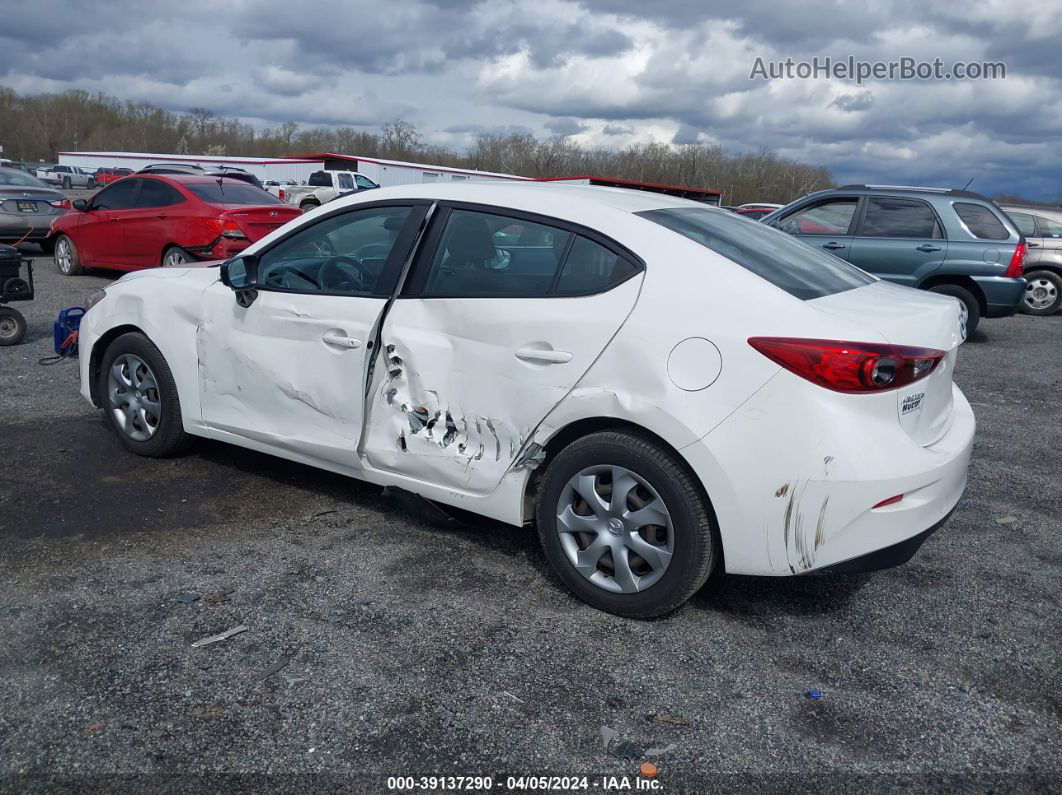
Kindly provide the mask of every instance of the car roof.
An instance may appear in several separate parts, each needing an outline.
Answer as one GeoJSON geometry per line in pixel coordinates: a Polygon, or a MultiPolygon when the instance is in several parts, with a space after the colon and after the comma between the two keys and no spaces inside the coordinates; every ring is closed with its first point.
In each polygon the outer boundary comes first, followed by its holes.
{"type": "Polygon", "coordinates": [[[895,185],[861,184],[850,184],[819,191],[810,195],[824,195],[834,193],[863,192],[874,194],[900,195],[924,198],[935,196],[949,197],[953,198],[957,197],[993,203],[991,199],[974,191],[937,187],[931,187],[895,185]]]}
{"type": "Polygon", "coordinates": [[[554,216],[563,215],[565,205],[605,207],[630,213],[666,208],[688,207],[706,209],[719,209],[704,203],[648,191],[585,185],[575,185],[553,182],[470,180],[446,183],[409,184],[358,192],[334,201],[351,204],[392,199],[419,199],[464,202],[512,207],[554,216]]]}
{"type": "Polygon", "coordinates": [[[1000,207],[1005,211],[1009,212],[1011,211],[1050,216],[1053,220],[1062,220],[1062,208],[1056,207],[1045,207],[1025,205],[1005,204],[1000,207]]]}

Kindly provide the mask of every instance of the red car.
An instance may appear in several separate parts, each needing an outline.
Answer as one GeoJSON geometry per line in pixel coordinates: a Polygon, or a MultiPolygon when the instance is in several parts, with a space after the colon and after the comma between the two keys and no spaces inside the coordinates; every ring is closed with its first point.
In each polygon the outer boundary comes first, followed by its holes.
{"type": "Polygon", "coordinates": [[[97,169],[95,176],[95,181],[98,186],[104,186],[112,183],[123,177],[131,174],[133,170],[126,168],[116,168],[104,167],[97,169]]]}
{"type": "Polygon", "coordinates": [[[738,208],[734,210],[735,213],[755,220],[759,220],[771,213],[774,212],[774,208],[738,208]]]}
{"type": "Polygon", "coordinates": [[[88,200],[73,201],[73,211],[53,221],[48,241],[54,245],[56,265],[64,275],[77,275],[85,266],[127,271],[160,266],[172,266],[198,260],[217,260],[229,258],[288,221],[301,216],[303,212],[251,184],[218,176],[135,175],[106,186],[88,200]]]}

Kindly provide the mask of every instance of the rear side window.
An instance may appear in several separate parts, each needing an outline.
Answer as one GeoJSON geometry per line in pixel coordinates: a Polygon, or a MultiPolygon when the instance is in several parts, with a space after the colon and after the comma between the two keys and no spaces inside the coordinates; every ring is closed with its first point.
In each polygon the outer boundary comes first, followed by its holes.
{"type": "Polygon", "coordinates": [[[1040,236],[1044,238],[1050,238],[1055,239],[1062,238],[1062,222],[1042,216],[1036,216],[1040,231],[1040,236]]]}
{"type": "Polygon", "coordinates": [[[342,173],[337,175],[338,177],[339,188],[345,190],[354,190],[354,183],[352,177],[348,174],[342,173]]]}
{"type": "Polygon", "coordinates": [[[1009,231],[990,209],[982,205],[969,203],[957,202],[953,205],[957,214],[965,226],[973,236],[979,239],[996,240],[1007,240],[1010,236],[1009,231]]]}
{"type": "Polygon", "coordinates": [[[777,230],[726,211],[695,208],[673,208],[641,212],[636,214],[657,223],[727,258],[794,296],[807,301],[873,283],[875,278],[840,259],[777,230]]]}
{"type": "Polygon", "coordinates": [[[285,203],[266,191],[240,181],[218,179],[218,182],[190,184],[185,184],[186,188],[203,201],[213,204],[226,205],[260,205],[283,204],[285,203]]]}
{"type": "Polygon", "coordinates": [[[1037,237],[1036,227],[1034,217],[1025,213],[1010,212],[1008,214],[1022,234],[1028,237],[1037,237]]]}
{"type": "Polygon", "coordinates": [[[183,202],[184,198],[172,187],[164,183],[153,180],[143,180],[136,202],[136,208],[150,208],[171,206],[183,202]]]}
{"type": "Polygon", "coordinates": [[[865,217],[859,235],[871,237],[921,238],[943,238],[935,213],[927,203],[917,200],[901,198],[871,196],[868,200],[865,217]]]}
{"type": "Polygon", "coordinates": [[[602,291],[612,284],[617,284],[635,273],[637,269],[629,261],[595,242],[581,236],[577,236],[564,262],[555,292],[559,294],[582,294],[602,291]]]}

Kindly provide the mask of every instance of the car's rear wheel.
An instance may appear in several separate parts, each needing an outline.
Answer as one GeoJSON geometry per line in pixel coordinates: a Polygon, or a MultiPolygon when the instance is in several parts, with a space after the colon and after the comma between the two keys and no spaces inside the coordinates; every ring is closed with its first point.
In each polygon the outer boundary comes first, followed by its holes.
{"type": "Polygon", "coordinates": [[[603,431],[580,439],[559,452],[549,464],[542,481],[536,510],[539,535],[546,555],[561,583],[596,608],[628,617],[651,618],[670,612],[688,600],[705,582],[719,558],[719,535],[708,500],[688,469],[649,437],[620,431],[603,431]]]}
{"type": "Polygon", "coordinates": [[[88,190],[92,190],[96,187],[96,183],[94,179],[90,178],[87,182],[86,186],[88,190]]]}
{"type": "Polygon", "coordinates": [[[320,206],[320,203],[316,201],[303,201],[299,206],[301,211],[305,213],[315,209],[320,206]]]}
{"type": "Polygon", "coordinates": [[[83,272],[83,267],[80,262],[76,246],[68,236],[60,234],[55,240],[54,260],[58,269],[64,276],[74,276],[83,272]]]}
{"type": "Polygon", "coordinates": [[[167,248],[163,255],[162,262],[162,267],[172,267],[181,266],[195,260],[187,251],[177,246],[172,246],[167,248]]]}
{"type": "Polygon", "coordinates": [[[109,423],[125,448],[140,456],[163,457],[182,451],[192,438],[184,432],[179,399],[174,379],[165,358],[153,343],[141,333],[133,332],[120,336],[109,345],[102,357],[98,385],[98,393],[109,423]]]}
{"type": "Polygon", "coordinates": [[[1023,310],[1026,314],[1045,316],[1054,314],[1062,305],[1062,277],[1052,271],[1040,270],[1030,272],[1024,275],[1027,283],[1023,299],[1023,310]]]}
{"type": "Polygon", "coordinates": [[[23,338],[27,329],[25,317],[18,311],[11,307],[0,306],[0,346],[9,346],[18,344],[23,338]]]}
{"type": "Polygon", "coordinates": [[[61,184],[63,188],[69,190],[71,187],[71,181],[69,177],[63,177],[61,184]]]}
{"type": "Polygon", "coordinates": [[[980,306],[975,296],[967,288],[954,284],[939,284],[928,289],[932,292],[943,295],[947,295],[957,298],[964,305],[966,312],[965,328],[967,338],[971,337],[976,329],[981,318],[980,306]]]}

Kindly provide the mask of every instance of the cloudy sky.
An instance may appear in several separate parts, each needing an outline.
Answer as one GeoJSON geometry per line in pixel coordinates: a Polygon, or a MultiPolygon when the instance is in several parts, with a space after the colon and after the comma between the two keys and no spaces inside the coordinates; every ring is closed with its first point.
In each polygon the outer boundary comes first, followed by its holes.
{"type": "Polygon", "coordinates": [[[1062,7],[1060,0],[890,0],[710,3],[706,0],[235,0],[0,0],[0,83],[22,92],[58,91],[73,87],[154,102],[176,111],[199,105],[264,126],[292,119],[304,125],[349,124],[374,129],[397,117],[413,122],[428,141],[462,149],[481,131],[530,131],[538,135],[571,135],[580,143],[618,147],[637,141],[720,143],[734,151],[764,149],[830,168],[836,180],[961,186],[972,178],[974,189],[1053,199],[1062,196],[1062,7]],[[813,56],[888,62],[903,57],[944,62],[1003,61],[1007,79],[980,81],[870,81],[749,79],[756,60],[810,60],[813,56]]]}

